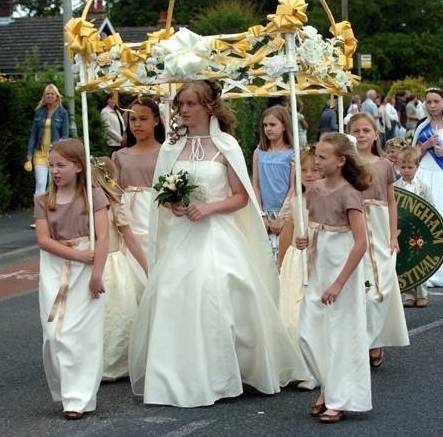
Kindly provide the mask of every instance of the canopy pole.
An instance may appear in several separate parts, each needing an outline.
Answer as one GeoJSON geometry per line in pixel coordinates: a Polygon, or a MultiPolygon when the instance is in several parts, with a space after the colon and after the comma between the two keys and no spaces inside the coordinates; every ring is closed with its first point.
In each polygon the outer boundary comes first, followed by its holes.
{"type": "Polygon", "coordinates": [[[344,133],[344,109],[343,96],[338,96],[338,119],[339,131],[340,133],[344,133]]]}
{"type": "MultiPolygon", "coordinates": [[[[81,95],[82,118],[83,136],[83,141],[84,145],[86,166],[85,171],[86,175],[86,187],[88,206],[90,250],[94,250],[95,246],[95,237],[94,216],[92,192],[91,162],[90,157],[90,145],[89,132],[88,111],[87,92],[82,90],[81,95]]],[[[80,64],[80,80],[81,84],[86,84],[86,66],[83,57],[80,64]]]]}
{"type": "MultiPolygon", "coordinates": [[[[304,223],[303,204],[302,191],[301,174],[300,151],[298,117],[295,78],[295,72],[297,71],[297,67],[295,53],[295,33],[285,33],[286,46],[285,44],[287,62],[290,67],[289,76],[290,99],[291,109],[291,117],[293,132],[293,142],[295,158],[295,182],[296,196],[298,211],[298,221],[303,234],[306,229],[306,224],[304,223]]],[[[308,284],[308,276],[306,251],[302,251],[303,279],[304,286],[308,284]]],[[[296,219],[294,216],[294,223],[296,219]]]]}

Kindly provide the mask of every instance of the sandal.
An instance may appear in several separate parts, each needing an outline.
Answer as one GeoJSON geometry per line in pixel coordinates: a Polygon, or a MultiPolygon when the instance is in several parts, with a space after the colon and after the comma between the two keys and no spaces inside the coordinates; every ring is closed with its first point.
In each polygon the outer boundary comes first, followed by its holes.
{"type": "Polygon", "coordinates": [[[310,415],[314,417],[316,417],[324,413],[326,410],[327,409],[325,403],[320,403],[322,404],[315,404],[311,407],[310,411],[310,415]]]}
{"type": "Polygon", "coordinates": [[[333,414],[327,414],[327,412],[325,412],[319,416],[320,422],[325,423],[336,423],[340,421],[344,418],[344,412],[342,411],[328,410],[326,411],[335,411],[335,413],[333,414]]]}
{"type": "Polygon", "coordinates": [[[83,413],[78,412],[74,411],[64,411],[63,413],[67,421],[68,420],[77,420],[83,417],[83,413]]]}
{"type": "Polygon", "coordinates": [[[375,355],[371,355],[371,350],[369,354],[370,360],[370,366],[373,368],[379,368],[383,364],[384,358],[384,352],[382,348],[379,348],[380,351],[378,355],[374,356],[375,355]]]}

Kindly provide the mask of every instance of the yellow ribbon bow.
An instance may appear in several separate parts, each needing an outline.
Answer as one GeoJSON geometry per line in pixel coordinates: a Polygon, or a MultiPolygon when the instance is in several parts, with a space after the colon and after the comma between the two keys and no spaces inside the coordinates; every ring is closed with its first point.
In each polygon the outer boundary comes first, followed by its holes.
{"type": "Polygon", "coordinates": [[[276,13],[268,15],[267,18],[270,22],[267,27],[268,32],[274,32],[278,31],[283,32],[292,32],[301,28],[308,20],[306,12],[308,5],[304,0],[279,0],[280,3],[277,7],[276,13]]]}
{"type": "Polygon", "coordinates": [[[87,59],[89,54],[102,52],[104,47],[103,43],[100,39],[100,36],[97,30],[93,24],[82,18],[72,18],[66,23],[65,30],[65,40],[68,48],[71,53],[80,53],[87,59]]]}
{"type": "Polygon", "coordinates": [[[254,25],[248,29],[248,33],[251,34],[249,35],[256,38],[262,36],[266,31],[266,27],[265,27],[261,25],[254,25]]]}
{"type": "Polygon", "coordinates": [[[123,43],[123,42],[119,33],[118,33],[111,35],[104,39],[103,42],[104,48],[105,50],[109,50],[115,45],[119,45],[123,43]]]}
{"type": "Polygon", "coordinates": [[[213,41],[213,50],[222,51],[231,50],[231,52],[236,54],[242,57],[246,57],[246,52],[252,48],[250,43],[246,38],[234,43],[230,43],[219,39],[213,41]]]}
{"type": "Polygon", "coordinates": [[[335,37],[340,38],[343,42],[343,55],[339,59],[339,64],[348,69],[352,69],[353,65],[353,56],[356,50],[358,41],[355,37],[352,28],[351,23],[347,21],[341,21],[343,22],[332,24],[329,30],[335,37]]]}

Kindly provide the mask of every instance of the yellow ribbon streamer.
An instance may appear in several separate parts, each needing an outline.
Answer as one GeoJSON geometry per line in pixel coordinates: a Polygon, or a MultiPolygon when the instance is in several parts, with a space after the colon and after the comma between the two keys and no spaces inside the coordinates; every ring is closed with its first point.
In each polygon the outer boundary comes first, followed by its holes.
{"type": "Polygon", "coordinates": [[[347,21],[343,21],[339,23],[336,23],[329,28],[330,32],[336,37],[343,41],[343,55],[339,59],[339,64],[348,69],[352,69],[353,65],[353,56],[356,50],[358,41],[355,37],[352,28],[351,23],[347,21]]]}
{"type": "Polygon", "coordinates": [[[280,4],[277,6],[276,13],[268,15],[267,18],[269,21],[267,28],[267,32],[293,32],[301,28],[308,20],[306,12],[308,6],[305,0],[279,0],[280,4]]]}

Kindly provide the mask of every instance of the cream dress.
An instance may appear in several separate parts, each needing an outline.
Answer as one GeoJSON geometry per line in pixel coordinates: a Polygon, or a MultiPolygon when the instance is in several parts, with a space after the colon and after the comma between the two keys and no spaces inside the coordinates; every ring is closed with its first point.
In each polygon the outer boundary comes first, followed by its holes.
{"type": "MultiPolygon", "coordinates": [[[[297,235],[301,235],[306,232],[300,228],[298,218],[298,208],[297,197],[295,196],[284,203],[279,215],[287,222],[293,224],[294,229],[291,243],[288,248],[284,256],[280,271],[280,285],[279,308],[280,314],[284,323],[287,328],[290,335],[296,342],[298,338],[299,312],[305,291],[302,260],[302,252],[295,247],[295,239],[297,235]]],[[[302,198],[304,221],[307,226],[308,221],[308,216],[306,208],[306,200],[302,198]]]]}
{"type": "Polygon", "coordinates": [[[369,411],[372,407],[369,359],[367,343],[364,279],[364,267],[362,262],[357,266],[333,304],[326,305],[321,302],[321,296],[336,279],[346,262],[354,242],[347,215],[349,209],[363,210],[362,197],[349,183],[332,192],[326,191],[323,181],[318,181],[306,194],[310,225],[313,231],[309,251],[310,265],[309,284],[300,309],[300,345],[311,372],[320,384],[327,409],[350,411],[369,411]]]}
{"type": "MultiPolygon", "coordinates": [[[[274,299],[278,291],[277,274],[257,205],[248,176],[240,148],[233,138],[226,134],[220,134],[212,140],[223,153],[246,188],[251,200],[248,206],[234,213],[215,214],[195,224],[185,217],[176,217],[167,209],[160,207],[155,263],[151,270],[146,289],[134,324],[130,347],[130,375],[134,394],[144,395],[144,402],[187,407],[211,405],[220,398],[239,396],[243,391],[242,384],[247,384],[266,394],[276,393],[290,381],[305,379],[307,373],[300,355],[296,352],[280,319],[274,299]]],[[[199,187],[207,187],[208,201],[224,200],[230,193],[226,165],[216,161],[174,161],[186,143],[186,138],[177,145],[163,145],[165,157],[159,170],[162,174],[173,166],[175,172],[185,169],[194,177],[197,171],[199,187]]],[[[213,133],[219,126],[214,118],[211,123],[213,133]]]]}
{"type": "MultiPolygon", "coordinates": [[[[103,326],[106,295],[102,295],[97,299],[92,298],[89,289],[89,283],[91,275],[91,266],[79,262],[66,260],[41,249],[40,254],[39,302],[43,336],[43,361],[46,377],[53,400],[63,403],[63,411],[87,412],[96,410],[96,396],[102,375],[103,363],[103,326]],[[67,290],[66,299],[62,299],[63,289],[67,290]],[[50,314],[55,316],[52,321],[48,321],[50,314]]],[[[57,205],[56,211],[48,211],[43,201],[43,196],[35,197],[35,219],[47,219],[52,238],[81,250],[89,249],[88,228],[88,214],[82,214],[83,202],[81,198],[77,198],[69,204],[57,205]]],[[[93,190],[94,212],[105,208],[108,202],[104,193],[100,190],[93,190]]]]}
{"type": "Polygon", "coordinates": [[[125,190],[122,201],[129,206],[129,212],[130,226],[132,231],[137,237],[147,257],[149,250],[149,219],[151,206],[155,197],[152,186],[152,181],[155,167],[159,151],[159,149],[154,150],[141,154],[132,154],[129,148],[122,148],[112,154],[112,158],[117,167],[119,175],[118,181],[121,188],[125,190]]]}
{"type": "Polygon", "coordinates": [[[389,213],[387,203],[387,187],[395,181],[391,164],[385,159],[380,158],[376,163],[370,164],[374,177],[373,183],[369,189],[363,192],[366,229],[368,241],[368,249],[364,258],[365,266],[365,282],[370,281],[366,291],[367,303],[367,321],[369,349],[388,346],[405,346],[410,344],[396,271],[396,253],[392,254],[389,246],[390,242],[389,213]]]}
{"type": "Polygon", "coordinates": [[[128,226],[129,222],[126,205],[122,204],[112,204],[109,211],[110,233],[109,251],[103,275],[103,282],[106,293],[105,320],[104,325],[104,359],[103,380],[112,380],[128,376],[128,349],[129,337],[132,325],[137,309],[137,300],[142,294],[146,286],[147,280],[142,268],[130,254],[124,244],[123,237],[119,234],[118,227],[128,226]]]}

